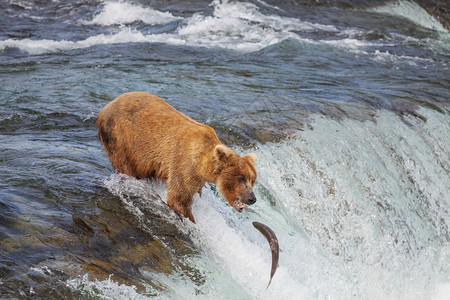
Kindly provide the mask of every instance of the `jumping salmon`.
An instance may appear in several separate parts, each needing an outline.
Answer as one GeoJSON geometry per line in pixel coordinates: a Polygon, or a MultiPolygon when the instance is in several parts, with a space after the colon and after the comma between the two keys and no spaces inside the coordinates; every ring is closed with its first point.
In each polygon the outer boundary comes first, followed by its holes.
{"type": "Polygon", "coordinates": [[[255,222],[252,223],[254,227],[258,230],[265,236],[269,243],[271,249],[272,257],[272,264],[271,271],[270,280],[266,288],[267,289],[271,283],[273,277],[276,271],[278,266],[279,254],[280,248],[279,250],[279,245],[278,240],[273,230],[267,226],[261,223],[255,221],[255,222]]]}

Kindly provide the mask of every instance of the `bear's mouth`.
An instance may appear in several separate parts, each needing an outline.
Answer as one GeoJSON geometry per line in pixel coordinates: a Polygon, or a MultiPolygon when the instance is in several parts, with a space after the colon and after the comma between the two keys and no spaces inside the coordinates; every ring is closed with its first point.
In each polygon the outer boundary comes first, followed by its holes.
{"type": "Polygon", "coordinates": [[[233,204],[233,206],[238,212],[242,212],[245,206],[241,201],[240,199],[236,198],[233,204]]]}

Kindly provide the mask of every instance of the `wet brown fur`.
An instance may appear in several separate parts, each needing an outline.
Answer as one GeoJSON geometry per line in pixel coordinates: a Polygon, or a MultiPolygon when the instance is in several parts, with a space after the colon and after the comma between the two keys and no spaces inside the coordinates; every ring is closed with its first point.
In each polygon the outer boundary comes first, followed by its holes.
{"type": "Polygon", "coordinates": [[[212,128],[197,122],[176,110],[159,97],[143,92],[131,92],[120,96],[105,106],[98,115],[97,124],[100,140],[113,166],[118,172],[139,178],[158,178],[166,181],[168,193],[167,198],[168,205],[177,212],[195,222],[191,209],[192,200],[195,193],[199,193],[206,182],[216,183],[223,197],[224,197],[232,207],[236,198],[247,204],[248,195],[253,195],[252,189],[257,175],[254,165],[256,154],[249,154],[243,157],[236,154],[220,142],[212,128]]]}

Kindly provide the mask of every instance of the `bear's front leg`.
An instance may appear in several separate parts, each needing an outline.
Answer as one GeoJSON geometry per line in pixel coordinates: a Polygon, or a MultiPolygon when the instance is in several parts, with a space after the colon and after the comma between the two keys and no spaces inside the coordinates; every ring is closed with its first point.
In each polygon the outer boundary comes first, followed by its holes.
{"type": "Polygon", "coordinates": [[[191,210],[191,206],[193,198],[192,199],[193,196],[187,191],[183,194],[174,191],[169,187],[168,186],[167,202],[169,206],[170,207],[178,214],[182,215],[187,218],[194,223],[195,223],[195,219],[194,218],[191,210]]]}

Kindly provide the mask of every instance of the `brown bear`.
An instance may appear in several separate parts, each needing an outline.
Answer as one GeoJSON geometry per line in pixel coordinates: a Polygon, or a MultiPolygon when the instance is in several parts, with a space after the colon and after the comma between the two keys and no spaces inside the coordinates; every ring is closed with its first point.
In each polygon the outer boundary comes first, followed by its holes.
{"type": "Polygon", "coordinates": [[[139,178],[157,178],[165,181],[167,186],[167,203],[176,212],[185,216],[195,223],[191,210],[191,206],[195,192],[201,194],[201,189],[207,181],[217,185],[222,196],[239,212],[243,211],[244,203],[250,205],[256,202],[256,198],[253,192],[253,188],[257,175],[255,167],[256,156],[253,152],[242,157],[235,153],[219,141],[214,130],[210,127],[199,123],[178,111],[159,97],[143,92],[133,92],[123,94],[105,106],[100,112],[97,119],[98,135],[114,168],[118,172],[139,178]]]}

